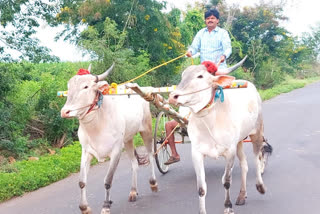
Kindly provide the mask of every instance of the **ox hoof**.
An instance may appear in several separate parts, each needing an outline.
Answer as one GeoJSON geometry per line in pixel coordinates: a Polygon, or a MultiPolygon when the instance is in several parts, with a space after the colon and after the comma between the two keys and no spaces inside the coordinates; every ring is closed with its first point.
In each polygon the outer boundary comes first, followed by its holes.
{"type": "Polygon", "coordinates": [[[239,205],[244,205],[247,197],[246,192],[247,191],[240,191],[240,192],[237,199],[235,204],[241,206],[239,205]]]}
{"type": "Polygon", "coordinates": [[[101,214],[110,214],[111,212],[110,213],[110,208],[104,208],[101,210],[101,214]]]}
{"type": "Polygon", "coordinates": [[[157,180],[151,179],[150,178],[149,184],[150,182],[150,187],[153,193],[154,192],[158,192],[158,185],[156,181],[157,180]]]}
{"type": "Polygon", "coordinates": [[[238,197],[235,204],[239,206],[244,205],[246,200],[246,199],[242,197],[238,197]]]}
{"type": "Polygon", "coordinates": [[[257,191],[261,193],[261,194],[265,194],[266,190],[265,186],[262,184],[256,184],[257,191]]]}
{"type": "Polygon", "coordinates": [[[227,208],[224,210],[224,214],[234,214],[234,212],[232,208],[227,208]]]}
{"type": "Polygon", "coordinates": [[[91,208],[87,206],[80,206],[81,214],[92,214],[91,208]]]}
{"type": "Polygon", "coordinates": [[[131,202],[135,202],[137,198],[137,194],[138,195],[136,191],[131,191],[129,195],[129,197],[128,201],[131,202]]]}
{"type": "Polygon", "coordinates": [[[158,185],[156,184],[157,185],[152,185],[150,186],[153,193],[154,192],[158,192],[158,185]]]}

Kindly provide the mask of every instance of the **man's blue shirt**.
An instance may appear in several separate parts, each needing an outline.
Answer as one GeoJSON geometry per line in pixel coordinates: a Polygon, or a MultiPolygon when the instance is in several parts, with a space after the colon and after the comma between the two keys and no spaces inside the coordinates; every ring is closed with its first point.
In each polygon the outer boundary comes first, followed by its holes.
{"type": "MultiPolygon", "coordinates": [[[[217,64],[219,62],[221,55],[225,55],[227,59],[231,54],[232,53],[231,42],[229,35],[227,31],[217,26],[216,28],[209,33],[208,29],[206,28],[201,29],[196,35],[189,49],[193,55],[200,51],[200,58],[201,62],[206,61],[211,61],[217,64]]],[[[220,64],[219,68],[227,68],[226,61],[226,59],[224,62],[220,64]]]]}

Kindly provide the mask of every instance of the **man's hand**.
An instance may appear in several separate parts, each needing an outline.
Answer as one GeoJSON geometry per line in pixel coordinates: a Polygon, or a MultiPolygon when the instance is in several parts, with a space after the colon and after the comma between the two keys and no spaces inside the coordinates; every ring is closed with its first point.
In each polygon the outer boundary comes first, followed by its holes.
{"type": "Polygon", "coordinates": [[[220,58],[220,61],[221,63],[225,61],[226,60],[226,56],[224,55],[223,54],[220,58]]]}
{"type": "Polygon", "coordinates": [[[189,51],[187,51],[186,56],[188,57],[192,57],[192,53],[189,51]]]}

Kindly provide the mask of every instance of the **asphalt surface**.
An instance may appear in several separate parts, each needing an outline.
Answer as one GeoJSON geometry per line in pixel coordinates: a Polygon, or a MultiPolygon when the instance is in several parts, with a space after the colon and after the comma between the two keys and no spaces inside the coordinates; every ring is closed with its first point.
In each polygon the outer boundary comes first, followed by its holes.
{"type": "MultiPolygon", "coordinates": [[[[269,159],[268,165],[263,178],[268,191],[263,196],[255,190],[255,166],[253,160],[251,143],[245,145],[249,168],[247,183],[248,198],[244,206],[234,206],[235,214],[288,214],[319,213],[317,206],[320,201],[320,187],[319,183],[320,173],[320,118],[319,114],[320,106],[320,81],[306,87],[276,97],[263,103],[263,111],[265,126],[265,135],[274,149],[273,155],[269,159]]],[[[113,201],[112,214],[153,214],[174,213],[193,214],[198,213],[198,194],[196,188],[196,180],[190,153],[190,144],[177,145],[181,157],[181,161],[170,166],[170,171],[164,176],[156,170],[159,187],[159,192],[152,194],[148,183],[150,172],[148,167],[139,168],[138,181],[138,187],[139,193],[137,201],[133,203],[128,201],[131,179],[131,172],[129,160],[123,155],[114,178],[111,195],[113,201]]],[[[67,214],[80,213],[78,206],[79,200],[78,174],[73,174],[67,178],[51,185],[0,204],[0,214],[67,214]]],[[[207,213],[223,214],[224,189],[221,183],[221,179],[224,169],[224,159],[214,160],[207,158],[205,163],[208,192],[206,200],[207,213]]],[[[109,163],[104,163],[90,168],[87,194],[89,203],[94,214],[100,213],[104,198],[104,189],[103,180],[109,163]]],[[[233,182],[231,186],[231,198],[234,204],[240,188],[240,170],[237,160],[233,172],[233,182]]]]}

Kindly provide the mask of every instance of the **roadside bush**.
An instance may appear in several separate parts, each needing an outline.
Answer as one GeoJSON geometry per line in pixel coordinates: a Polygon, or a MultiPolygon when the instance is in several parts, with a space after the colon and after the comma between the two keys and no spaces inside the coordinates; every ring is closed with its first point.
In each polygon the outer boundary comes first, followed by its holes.
{"type": "Polygon", "coordinates": [[[59,90],[67,90],[67,82],[69,78],[76,74],[79,68],[87,68],[90,62],[72,63],[52,63],[34,64],[23,62],[21,63],[0,63],[0,145],[0,153],[6,157],[11,156],[18,159],[23,159],[29,156],[44,154],[49,146],[61,147],[67,143],[72,143],[76,138],[74,134],[78,126],[77,120],[65,120],[60,117],[60,110],[65,102],[65,98],[58,98],[56,95],[59,90]]]}
{"type": "Polygon", "coordinates": [[[76,142],[70,146],[61,149],[58,154],[52,155],[47,155],[40,157],[39,161],[20,161],[13,164],[9,167],[6,167],[0,171],[0,201],[6,200],[12,197],[21,195],[26,192],[35,190],[41,187],[45,186],[54,182],[62,179],[66,177],[71,173],[79,171],[81,156],[81,147],[79,143],[80,142],[76,142]]]}
{"type": "Polygon", "coordinates": [[[234,76],[236,79],[240,79],[247,80],[251,82],[254,82],[254,78],[251,72],[246,72],[242,69],[244,68],[238,68],[238,69],[231,73],[230,75],[234,76]]]}
{"type": "Polygon", "coordinates": [[[277,62],[271,59],[268,59],[268,60],[262,63],[262,64],[257,70],[254,75],[255,80],[254,81],[255,84],[257,88],[264,89],[266,89],[271,88],[277,84],[278,84],[284,80],[284,72],[282,72],[281,68],[277,63],[277,62]]]}

